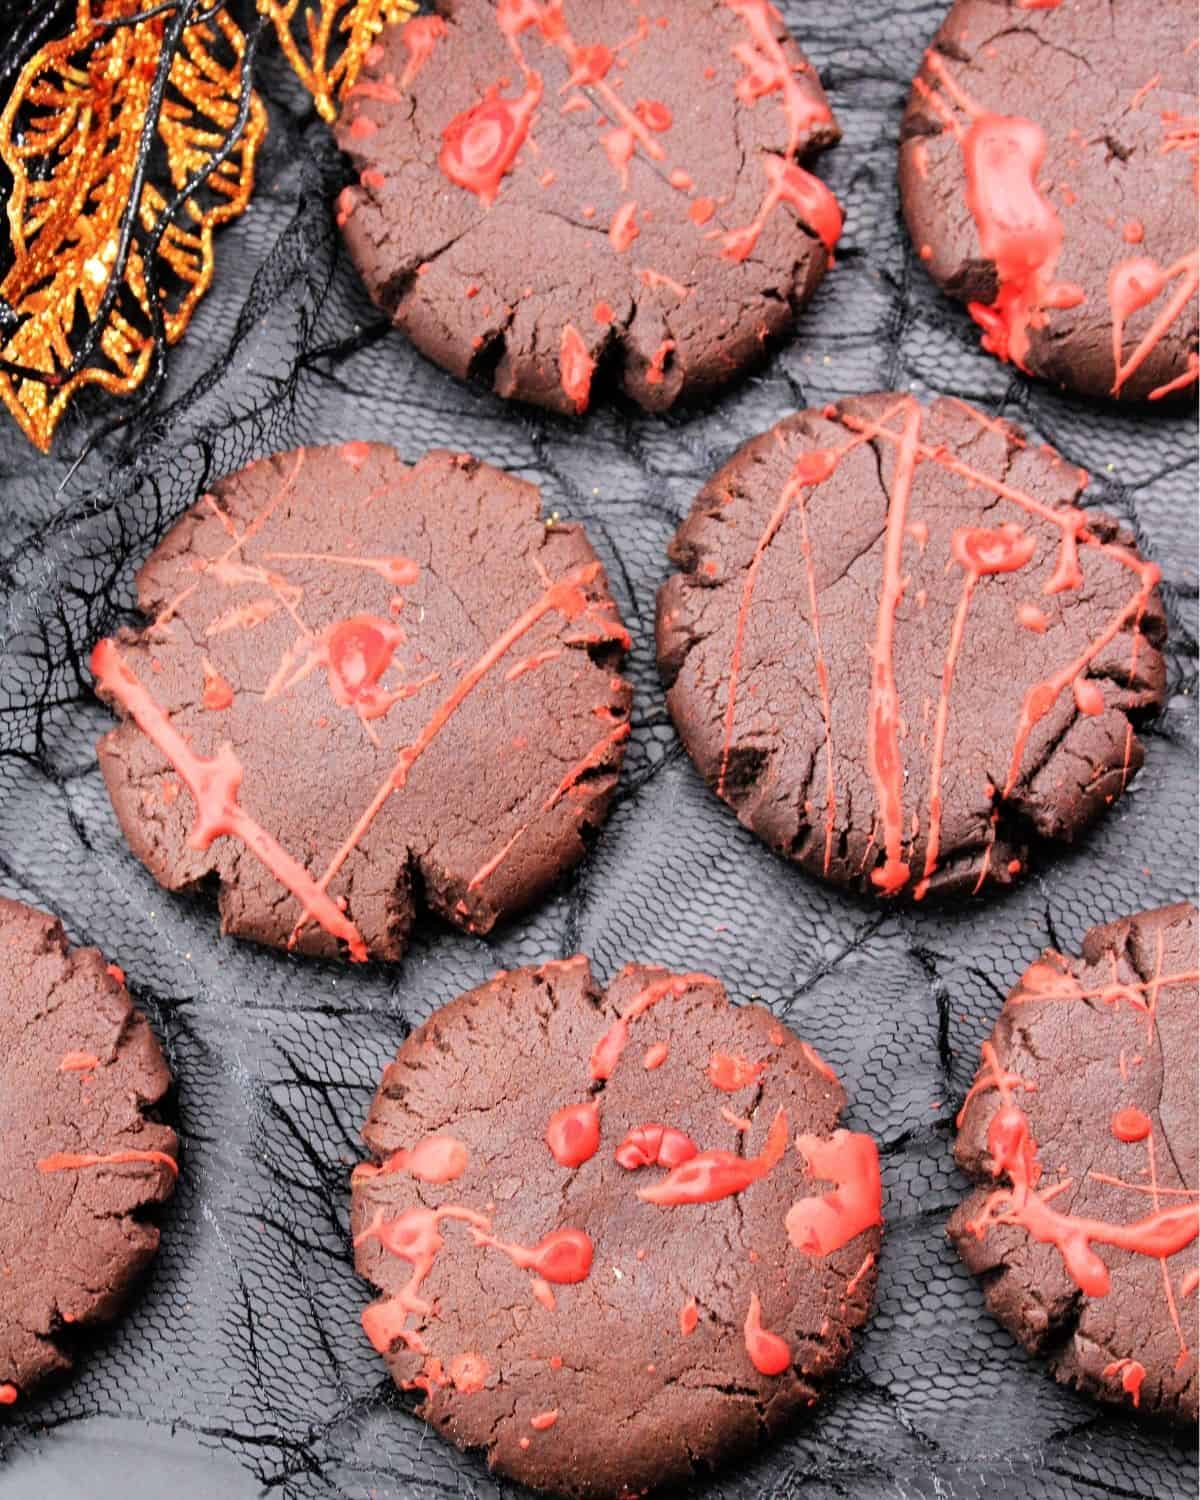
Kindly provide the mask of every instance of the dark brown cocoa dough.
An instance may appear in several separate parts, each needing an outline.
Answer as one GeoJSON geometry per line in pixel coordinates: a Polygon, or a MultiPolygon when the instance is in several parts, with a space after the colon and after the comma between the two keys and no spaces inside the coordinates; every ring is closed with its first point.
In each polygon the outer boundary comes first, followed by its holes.
{"type": "Polygon", "coordinates": [[[1132,538],[1105,516],[1076,508],[1086,477],[1047,448],[1029,446],[1018,430],[946,397],[923,409],[910,395],[875,395],[792,416],[743,446],[701,491],[669,550],[680,571],[663,583],[658,600],[658,654],[672,716],[694,764],[745,824],[779,853],[834,883],[890,898],[976,891],[1017,879],[1040,841],[1073,839],[1122,793],[1143,758],[1133,726],[1164,699],[1164,619],[1155,570],[1135,555],[1132,538]]]}
{"type": "Polygon", "coordinates": [[[70,949],[58,919],[19,903],[0,898],[0,1221],[0,1408],[20,1406],[47,1378],[71,1369],[70,1330],[111,1321],[128,1300],[158,1248],[159,1230],[144,1217],[148,1207],[167,1201],[175,1188],[177,1143],[174,1131],[148,1117],[169,1088],[170,1078],[159,1046],[144,1018],[132,1006],[120,972],[94,948],[70,949]]]}
{"type": "Polygon", "coordinates": [[[337,219],[370,294],[423,353],[459,377],[478,377],[500,394],[566,413],[582,412],[602,386],[616,385],[646,410],[664,410],[717,388],[762,358],[765,347],[789,330],[827,268],[842,218],[827,188],[799,165],[840,138],[815,72],[766,0],[662,0],[651,6],[622,0],[437,0],[433,13],[382,32],[338,121],[337,138],[359,175],[337,200],[337,219]],[[495,170],[528,124],[528,135],[507,171],[495,170]],[[567,35],[552,40],[559,19],[567,35]]]}
{"type": "Polygon", "coordinates": [[[1187,1423],[1198,1420],[1197,1301],[1200,1188],[1198,1169],[1198,914],[1194,906],[1184,904],[1142,913],[1089,931],[1078,959],[1047,950],[1012,990],[984,1052],[984,1059],[959,1121],[956,1159],[977,1186],[951,1218],[948,1232],[968,1267],[982,1279],[989,1309],[1029,1352],[1045,1356],[1058,1380],[1110,1402],[1187,1423]],[[1033,1141],[1032,1166],[1009,1166],[1005,1140],[1033,1141]],[[1093,1287],[1079,1243],[1084,1234],[1101,1267],[1093,1287]],[[1084,1264],[1074,1270],[1062,1248],[1084,1264]]]}
{"type": "Polygon", "coordinates": [[[826,1063],[760,1005],[731,1007],[718,980],[629,964],[604,990],[583,957],[503,974],[439,1010],[407,1040],[385,1071],[363,1132],[374,1161],[354,1169],[352,1217],[358,1270],[382,1295],[364,1312],[363,1325],[400,1387],[422,1392],[419,1414],[462,1449],[483,1449],[494,1471],[540,1489],[599,1500],[680,1482],[771,1436],[826,1388],[871,1309],[881,1233],[878,1160],[872,1139],[837,1128],[844,1092],[826,1063]],[[684,1174],[758,1171],[762,1174],[731,1196],[666,1205],[639,1197],[684,1174]],[[746,1326],[754,1295],[772,1374],[752,1360],[746,1326]],[[577,1105],[593,1123],[557,1139],[552,1121],[577,1105]],[[670,1173],[662,1163],[685,1139],[700,1155],[670,1173]],[[623,1050],[611,1040],[623,1014],[627,1019],[623,1050]],[[607,1079],[597,1079],[596,1058],[607,1059],[607,1079]]]}
{"type": "Polygon", "coordinates": [[[393,959],[403,953],[417,906],[424,904],[466,930],[486,933],[501,916],[533,900],[580,858],[612,799],[629,729],[630,688],[617,671],[627,640],[600,565],[581,527],[543,521],[538,489],[464,455],[433,451],[410,468],[388,446],[357,443],[276,455],[220,482],[168,533],[138,574],[138,600],[149,625],[98,647],[92,661],[99,693],[126,717],[97,747],[113,804],[134,854],[171,891],[219,881],[223,931],[310,954],[393,959]],[[147,712],[166,720],[147,733],[147,712]]]}
{"type": "Polygon", "coordinates": [[[1197,298],[1196,9],[1180,0],[1145,5],[1138,0],[1077,0],[1033,8],[1013,0],[955,0],[914,83],[903,125],[898,172],[904,211],[915,247],[936,284],[958,300],[984,308],[993,304],[1007,273],[985,243],[989,186],[996,188],[994,219],[1010,223],[1015,286],[1035,263],[1027,353],[1018,347],[1007,355],[1027,371],[1081,394],[1135,401],[1194,395],[1200,308],[1197,298]],[[990,131],[995,139],[985,148],[971,131],[990,131]],[[1027,165],[1018,171],[1011,153],[1021,153],[1027,165]],[[998,191],[1007,173],[1012,187],[998,191]]]}

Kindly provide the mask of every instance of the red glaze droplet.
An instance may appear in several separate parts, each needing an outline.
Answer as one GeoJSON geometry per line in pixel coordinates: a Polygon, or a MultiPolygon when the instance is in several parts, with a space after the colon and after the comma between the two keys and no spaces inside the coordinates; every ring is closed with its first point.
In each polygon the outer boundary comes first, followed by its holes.
{"type": "Polygon", "coordinates": [[[1104,713],[1105,705],[1103,693],[1098,684],[1089,678],[1076,677],[1072,684],[1075,701],[1080,712],[1091,717],[1104,713]]]}
{"type": "Polygon", "coordinates": [[[114,963],[110,963],[106,965],[106,972],[119,984],[124,985],[126,980],[126,975],[124,970],[118,965],[114,963]]]}
{"type": "Polygon", "coordinates": [[[355,471],[360,469],[370,454],[370,444],[365,441],[350,441],[341,446],[340,453],[345,462],[355,471]]]}
{"type": "Polygon", "coordinates": [[[595,364],[580,333],[572,324],[568,323],[563,328],[560,346],[559,366],[561,385],[569,400],[573,403],[577,414],[585,412],[589,404],[591,384],[595,368],[595,364]]]}
{"type": "Polygon", "coordinates": [[[745,1347],[752,1364],[762,1375],[775,1376],[783,1374],[791,1365],[791,1353],[787,1342],[778,1335],[763,1328],[761,1321],[761,1308],[757,1293],[752,1293],[744,1326],[745,1347]]]}
{"type": "Polygon", "coordinates": [[[1111,1132],[1116,1139],[1126,1143],[1132,1143],[1144,1140],[1152,1133],[1152,1122],[1144,1112],[1135,1107],[1126,1107],[1114,1114],[1111,1123],[1111,1132]]]}
{"type": "Polygon", "coordinates": [[[688,1337],[694,1332],[698,1324],[699,1316],[697,1304],[695,1298],[691,1297],[683,1305],[680,1311],[679,1322],[681,1336],[688,1337]]]}
{"type": "Polygon", "coordinates": [[[5,1382],[0,1385],[0,1405],[12,1405],[18,1400],[19,1392],[16,1386],[9,1382],[5,1382]]]}
{"type": "Polygon", "coordinates": [[[752,1063],[742,1055],[714,1052],[710,1058],[707,1070],[708,1081],[719,1090],[732,1093],[741,1090],[757,1080],[768,1065],[764,1062],[752,1063]]]}
{"type": "Polygon", "coordinates": [[[696,1157],[698,1149],[693,1140],[683,1131],[656,1123],[638,1126],[630,1131],[613,1153],[617,1162],[628,1171],[655,1165],[674,1168],[696,1157]]]}
{"type": "Polygon", "coordinates": [[[515,99],[504,98],[495,86],[488,90],[479,102],[453,119],[444,129],[439,164],[445,175],[455,184],[475,194],[488,207],[495,201],[503,178],[511,169],[528,135],[531,119],[542,97],[542,84],[537,74],[528,73],[524,91],[515,99]]]}
{"type": "Polygon", "coordinates": [[[780,1108],[771,1127],[762,1151],[757,1157],[745,1158],[724,1150],[712,1150],[700,1153],[669,1172],[666,1178],[650,1187],[639,1190],[639,1198],[663,1207],[712,1202],[741,1192],[767,1175],[782,1157],[787,1145],[787,1121],[785,1112],[780,1108]]]}
{"type": "Polygon", "coordinates": [[[882,1224],[882,1193],[877,1149],[871,1137],[838,1129],[828,1141],[812,1135],[801,1135],[796,1142],[815,1178],[837,1184],[833,1192],[798,1200],[788,1211],[784,1224],[793,1246],[803,1253],[821,1257],[833,1253],[868,1228],[882,1224]]]}
{"type": "Polygon", "coordinates": [[[546,1281],[555,1284],[574,1284],[584,1281],[589,1274],[593,1258],[593,1247],[589,1236],[581,1230],[572,1227],[552,1231],[532,1249],[501,1241],[478,1229],[472,1231],[476,1243],[497,1249],[506,1254],[519,1268],[531,1270],[546,1281]]]}
{"type": "Polygon", "coordinates": [[[545,1141],[555,1160],[564,1167],[577,1168],[592,1157],[598,1149],[600,1137],[599,1109],[596,1103],[588,1101],[562,1108],[553,1114],[546,1129],[545,1141]]]}
{"type": "Polygon", "coordinates": [[[166,1153],[150,1150],[126,1150],[105,1154],[77,1153],[54,1153],[36,1162],[37,1170],[44,1174],[102,1166],[141,1163],[160,1165],[168,1168],[174,1176],[178,1176],[179,1169],[176,1160],[166,1153]]]}

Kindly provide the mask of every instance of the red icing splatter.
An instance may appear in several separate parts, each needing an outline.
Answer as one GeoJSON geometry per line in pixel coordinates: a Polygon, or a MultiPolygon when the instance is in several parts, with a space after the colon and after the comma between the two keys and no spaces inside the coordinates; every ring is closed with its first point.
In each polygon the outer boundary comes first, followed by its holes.
{"type": "Polygon", "coordinates": [[[590,1072],[593,1079],[599,1081],[608,1080],[627,1044],[630,1023],[667,996],[681,997],[691,987],[713,982],[709,976],[700,974],[668,976],[650,983],[639,992],[596,1044],[590,1057],[590,1072]]]}
{"type": "Polygon", "coordinates": [[[699,1150],[693,1140],[684,1132],[675,1128],[656,1123],[643,1125],[632,1129],[614,1151],[615,1160],[626,1170],[637,1170],[645,1167],[659,1165],[672,1169],[696,1157],[699,1150]]]}
{"type": "Polygon", "coordinates": [[[542,97],[541,78],[535,73],[526,73],[524,91],[514,99],[504,97],[496,87],[490,88],[479,102],[453,119],[444,129],[439,164],[445,175],[457,185],[475,194],[486,207],[495,201],[503,178],[510,170],[527,138],[532,117],[542,97]]]}
{"type": "Polygon", "coordinates": [[[758,1156],[746,1158],[720,1149],[702,1152],[669,1172],[666,1178],[650,1187],[639,1190],[638,1196],[645,1201],[664,1207],[716,1201],[743,1191],[768,1175],[784,1154],[787,1142],[787,1121],[785,1112],[780,1108],[770,1129],[762,1151],[758,1156]]]}
{"type": "Polygon", "coordinates": [[[755,1368],[763,1375],[774,1376],[783,1374],[791,1365],[791,1353],[787,1342],[778,1335],[763,1328],[761,1321],[761,1307],[757,1294],[752,1292],[744,1327],[744,1341],[747,1354],[755,1368]]]}
{"type": "Polygon", "coordinates": [[[801,222],[815,234],[831,257],[841,233],[843,220],[841,208],[833,194],[820,179],[794,163],[769,155],[762,160],[769,184],[758,214],[750,224],[730,231],[722,241],[722,255],[729,260],[744,261],[752,253],[771,214],[778,204],[785,202],[794,208],[801,222]]]}
{"type": "Polygon", "coordinates": [[[758,1080],[767,1066],[766,1062],[752,1063],[742,1055],[715,1052],[710,1058],[707,1070],[707,1077],[713,1086],[725,1092],[735,1092],[758,1080]]]}
{"type": "Polygon", "coordinates": [[[1113,268],[1109,278],[1108,295],[1112,313],[1114,378],[1111,394],[1116,395],[1154,349],[1200,287],[1200,253],[1193,252],[1164,269],[1151,259],[1139,258],[1123,261],[1113,268]],[[1123,360],[1124,329],[1128,318],[1157,299],[1173,280],[1178,284],[1128,360],[1123,360]]]}
{"type": "Polygon", "coordinates": [[[1137,1107],[1126,1107],[1114,1114],[1111,1123],[1111,1132],[1116,1139],[1126,1143],[1134,1143],[1146,1139],[1152,1132],[1152,1123],[1147,1115],[1137,1107]]]}
{"type": "Polygon", "coordinates": [[[567,323],[563,329],[560,346],[559,366],[561,385],[569,400],[573,403],[577,414],[582,414],[588,407],[595,362],[589,354],[584,340],[574,325],[567,323]]]}
{"type": "Polygon", "coordinates": [[[178,1176],[179,1168],[173,1157],[163,1152],[148,1150],[126,1150],[105,1154],[77,1153],[54,1153],[36,1162],[37,1171],[47,1174],[68,1170],[77,1170],[101,1166],[142,1163],[166,1166],[174,1176],[178,1176]]]}
{"type": "Polygon", "coordinates": [[[551,1116],[545,1135],[546,1144],[554,1158],[560,1165],[570,1168],[577,1168],[592,1157],[598,1149],[600,1137],[599,1109],[596,1103],[590,1101],[565,1107],[557,1111],[551,1116]]]}
{"type": "Polygon", "coordinates": [[[838,1129],[828,1141],[812,1135],[801,1135],[796,1142],[814,1178],[835,1183],[833,1192],[797,1200],[786,1214],[785,1225],[794,1248],[808,1255],[825,1256],[839,1249],[867,1229],[882,1224],[882,1194],[877,1147],[869,1136],[838,1129]]]}
{"type": "Polygon", "coordinates": [[[401,27],[400,38],[410,56],[401,77],[400,82],[402,88],[408,88],[429,59],[438,40],[446,35],[447,28],[443,17],[431,14],[414,17],[401,27]]]}

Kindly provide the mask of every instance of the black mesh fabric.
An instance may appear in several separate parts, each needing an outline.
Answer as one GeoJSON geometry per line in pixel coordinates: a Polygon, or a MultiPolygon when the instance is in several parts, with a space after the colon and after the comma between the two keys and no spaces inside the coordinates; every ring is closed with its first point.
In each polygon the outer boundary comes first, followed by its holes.
{"type": "Polygon", "coordinates": [[[704,408],[660,419],[604,403],[579,423],[509,407],[431,367],[379,319],[339,246],[329,206],[345,168],[272,45],[258,64],[272,119],[252,208],[217,238],[217,279],[176,352],[153,419],[107,439],[58,494],[70,458],[112,407],[89,396],[62,427],[53,457],[38,457],[8,420],[0,420],[0,890],[60,913],[73,940],[98,944],[121,965],[169,1051],[185,1165],[157,1263],[138,1302],[116,1329],[87,1343],[69,1383],[0,1417],[0,1497],[142,1493],[196,1496],[494,1497],[509,1489],[429,1435],[389,1384],[357,1321],[367,1291],[355,1278],[347,1239],[348,1172],[379,1070],[414,1022],[496,970],[586,950],[606,978],[629,958],[715,972],[739,999],[761,998],[818,1048],[846,1081],[852,1127],[874,1131],[882,1146],[887,1224],[877,1310],[838,1389],[784,1442],[696,1489],[719,1500],[851,1497],[1185,1497],[1197,1492],[1193,1446],[1063,1390],[996,1325],[944,1237],[945,1219],[965,1187],[952,1162],[952,1117],[1006,989],[1044,943],[1075,949],[1087,927],[1133,910],[1195,895],[1197,445],[1194,411],[1138,413],[1075,402],[1022,378],[978,351],[977,329],[924,276],[898,217],[895,142],[909,80],[944,8],[939,0],[791,0],[782,10],[823,77],[846,136],[821,166],[848,213],[838,260],[790,343],[761,371],[704,408]],[[355,438],[386,439],[410,459],[434,445],[463,449],[542,485],[546,506],[587,524],[634,634],[635,726],[615,811],[592,857],[553,897],[485,942],[426,923],[401,965],[354,968],[300,962],[219,938],[212,901],[165,896],[124,846],[92,750],[110,718],[90,694],[87,648],[129,615],[135,567],[206,482],[274,449],[355,438]],[[897,915],[834,893],[776,860],[702,786],[670,727],[653,658],[653,604],[669,536],[705,477],[742,441],[792,411],[860,391],[906,388],[954,394],[1018,421],[1093,473],[1092,502],[1122,516],[1163,571],[1170,626],[1170,705],[1147,739],[1146,764],[1126,798],[1080,847],[1040,869],[1012,895],[947,911],[897,915]]]}

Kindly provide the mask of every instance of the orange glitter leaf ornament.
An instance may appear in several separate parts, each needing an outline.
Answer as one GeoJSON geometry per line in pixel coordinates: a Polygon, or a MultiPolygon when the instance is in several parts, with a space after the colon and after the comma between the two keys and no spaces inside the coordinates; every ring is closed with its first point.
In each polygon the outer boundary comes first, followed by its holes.
{"type": "Polygon", "coordinates": [[[205,7],[193,0],[166,9],[140,0],[80,0],[71,34],[43,45],[25,65],[0,116],[0,156],[14,179],[8,206],[12,263],[0,283],[1,312],[12,331],[0,349],[0,397],[33,443],[44,451],[73,395],[86,384],[123,396],[139,388],[166,344],[177,342],[213,276],[213,229],[243,212],[252,191],[254,159],[266,129],[266,109],[250,89],[247,37],[224,12],[193,21],[205,7]]]}
{"type": "Polygon", "coordinates": [[[258,9],[274,23],[281,48],[301,81],[313,96],[318,113],[329,124],[337,117],[338,102],[352,89],[367,53],[384,26],[409,19],[419,9],[415,0],[258,0],[258,9]],[[341,51],[331,63],[330,52],[341,43],[341,51]]]}

